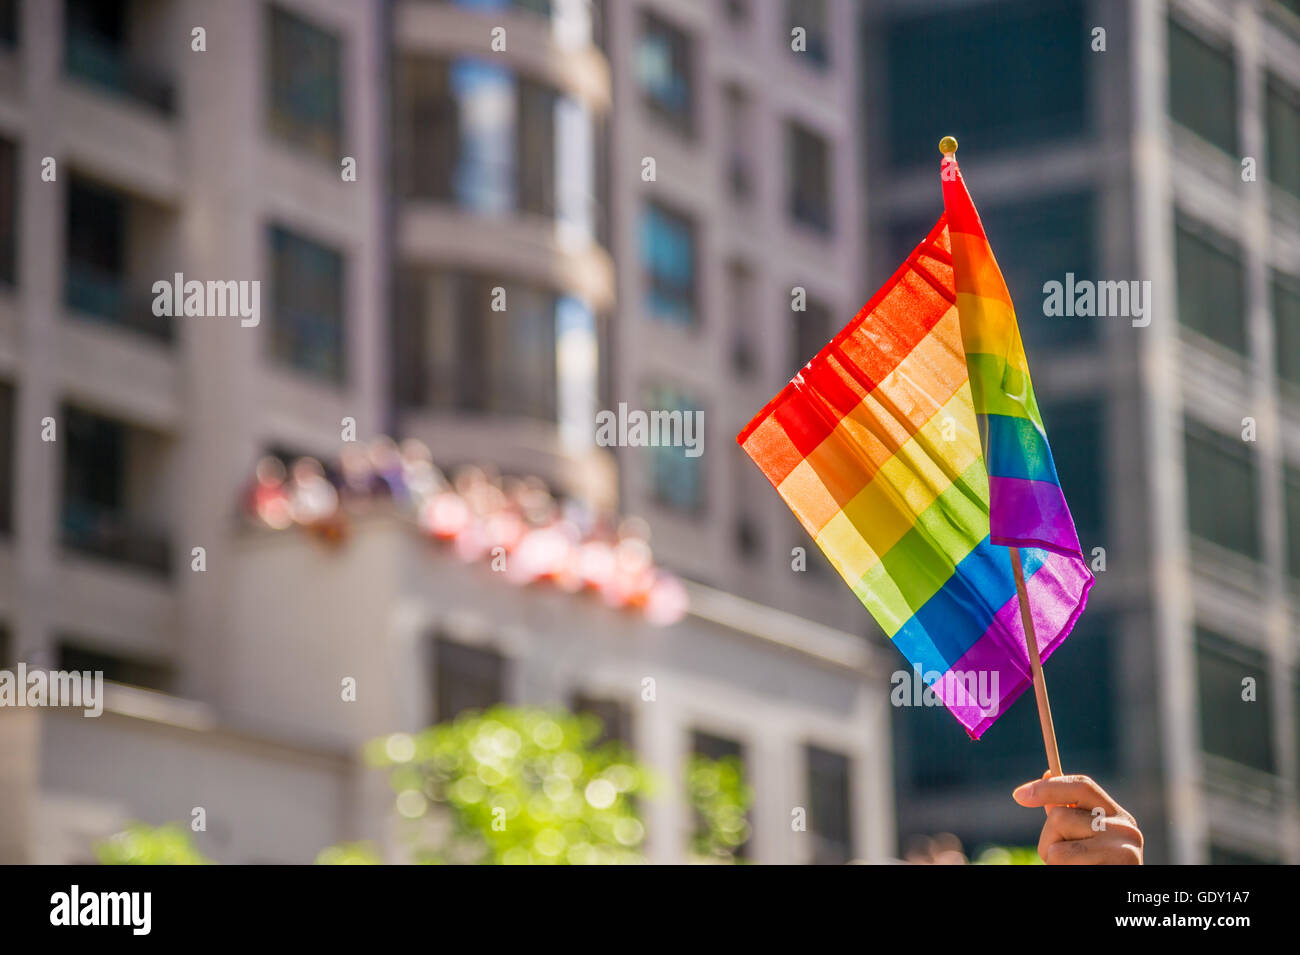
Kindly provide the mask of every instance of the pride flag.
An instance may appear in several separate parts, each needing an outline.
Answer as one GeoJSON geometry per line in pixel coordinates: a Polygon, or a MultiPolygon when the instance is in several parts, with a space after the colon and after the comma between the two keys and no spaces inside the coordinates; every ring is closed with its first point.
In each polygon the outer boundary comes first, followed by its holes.
{"type": "Polygon", "coordinates": [[[1059,482],[1036,400],[1010,297],[954,157],[945,157],[942,174],[945,211],[927,237],[853,319],[739,434],[738,440],[886,633],[973,738],[978,739],[1032,682],[1009,547],[1019,547],[1041,659],[1046,660],[1072,630],[1093,583],[1059,482]]]}

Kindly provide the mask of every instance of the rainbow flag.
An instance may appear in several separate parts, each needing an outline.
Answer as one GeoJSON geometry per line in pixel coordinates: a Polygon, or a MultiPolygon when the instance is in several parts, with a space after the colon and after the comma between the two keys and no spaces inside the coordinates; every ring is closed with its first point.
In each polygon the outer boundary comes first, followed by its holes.
{"type": "Polygon", "coordinates": [[[1032,682],[1009,547],[1019,547],[1040,654],[1045,661],[1067,636],[1084,607],[1092,581],[1061,489],[1034,394],[1010,296],[954,157],[945,157],[942,174],[945,212],[922,243],[841,332],[750,422],[737,439],[886,633],[973,738],[978,738],[1032,682]]]}

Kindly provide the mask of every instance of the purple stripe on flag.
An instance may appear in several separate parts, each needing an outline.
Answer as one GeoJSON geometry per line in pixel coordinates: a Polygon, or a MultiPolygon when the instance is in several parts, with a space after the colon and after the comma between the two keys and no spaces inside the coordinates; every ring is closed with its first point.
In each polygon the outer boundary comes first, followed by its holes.
{"type": "MultiPolygon", "coordinates": [[[[979,739],[987,729],[1031,684],[1031,671],[1017,597],[1013,597],[998,610],[988,629],[970,648],[934,685],[935,692],[974,739],[979,739]],[[981,704],[980,695],[991,702],[986,706],[981,704]],[[996,676],[997,693],[990,694],[996,676]]],[[[1041,658],[1044,662],[1068,635],[1085,606],[1094,579],[1081,560],[1048,553],[1045,563],[1025,582],[1041,658]],[[1077,601],[1070,596],[1079,593],[1077,601]]]]}
{"type": "Polygon", "coordinates": [[[1082,560],[1081,546],[1061,488],[1055,483],[1017,478],[989,476],[991,542],[1005,546],[1041,547],[1060,554],[1071,555],[1082,560]]]}

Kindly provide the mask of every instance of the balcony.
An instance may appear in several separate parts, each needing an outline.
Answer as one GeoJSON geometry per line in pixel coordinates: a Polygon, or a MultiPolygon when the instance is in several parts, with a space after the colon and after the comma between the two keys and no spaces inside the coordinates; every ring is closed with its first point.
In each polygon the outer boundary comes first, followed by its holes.
{"type": "Polygon", "coordinates": [[[64,406],[61,415],[64,466],[61,511],[61,543],[67,551],[166,577],[171,571],[171,545],[157,502],[168,499],[173,480],[169,442],[160,434],[74,406],[64,406]]]}
{"type": "Polygon", "coordinates": [[[65,303],[78,317],[100,322],[136,332],[168,345],[174,341],[174,326],[171,316],[155,316],[152,309],[153,296],[144,290],[132,287],[126,277],[84,262],[68,261],[65,278],[65,303]]]}
{"type": "Polygon", "coordinates": [[[76,317],[98,321],[136,332],[167,345],[173,341],[174,327],[172,317],[153,315],[151,289],[155,277],[172,275],[170,251],[175,245],[174,215],[167,208],[139,199],[129,193],[74,175],[68,185],[66,256],[64,299],[67,307],[76,317]]]}
{"type": "Polygon", "coordinates": [[[71,0],[66,7],[64,61],[65,73],[79,81],[167,116],[175,113],[175,83],[166,70],[148,59],[148,51],[157,45],[158,37],[145,33],[143,28],[147,26],[135,3],[71,0]]]}
{"type": "Polygon", "coordinates": [[[65,500],[62,518],[62,545],[67,549],[97,558],[141,569],[162,576],[169,575],[171,560],[169,536],[165,532],[126,515],[84,500],[65,500]]]}

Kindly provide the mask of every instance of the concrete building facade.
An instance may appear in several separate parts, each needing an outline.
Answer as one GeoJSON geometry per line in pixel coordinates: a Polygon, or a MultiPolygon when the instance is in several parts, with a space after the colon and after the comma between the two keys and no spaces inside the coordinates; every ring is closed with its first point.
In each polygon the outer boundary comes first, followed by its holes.
{"type": "MultiPolygon", "coordinates": [[[[851,307],[858,232],[850,3],[813,4],[804,63],[770,4],[591,4],[577,0],[502,3],[142,0],[0,3],[0,216],[8,227],[0,267],[0,388],[5,498],[0,540],[0,662],[103,671],[110,685],[105,717],[93,721],[63,710],[0,710],[5,859],[86,862],[90,843],[132,819],[186,821],[196,805],[215,823],[196,841],[218,861],[309,861],[314,850],[345,838],[388,839],[383,781],[360,770],[356,747],[369,737],[455,714],[449,700],[574,704],[577,693],[626,709],[629,741],[667,779],[679,782],[683,755],[707,743],[742,753],[756,790],[751,859],[778,862],[884,859],[894,852],[889,756],[877,651],[858,637],[828,568],[815,598],[786,583],[796,525],[723,448],[807,344],[831,333],[829,316],[851,307]],[[425,441],[440,464],[486,464],[508,475],[539,474],[559,493],[612,513],[646,511],[662,561],[695,579],[691,615],[663,632],[574,599],[517,591],[418,549],[406,524],[378,521],[331,563],[297,535],[248,534],[238,515],[238,497],[260,455],[337,457],[351,428],[363,441],[383,432],[425,441]],[[622,400],[638,407],[680,406],[683,396],[708,403],[708,519],[693,510],[691,465],[594,444],[594,412],[622,400]],[[259,282],[256,315],[159,315],[157,282],[259,282]],[[511,662],[495,692],[474,697],[427,659],[431,642],[473,670],[492,654],[511,662]],[[793,830],[790,813],[829,784],[838,818],[819,835],[793,830]],[[336,670],[363,667],[375,695],[354,710],[338,709],[336,670]],[[661,137],[685,94],[697,140],[661,137]],[[664,312],[698,310],[698,331],[660,334],[664,312]],[[658,704],[635,709],[646,668],[664,675],[658,704]],[[753,310],[730,311],[728,283],[748,275],[753,310]],[[697,49],[685,89],[676,77],[682,35],[697,49]],[[793,286],[805,287],[816,323],[790,308],[793,286]],[[735,547],[762,554],[745,572],[727,570],[735,547]],[[737,157],[723,125],[758,137],[737,157]],[[658,178],[642,180],[642,155],[655,154],[658,178]],[[746,381],[743,400],[711,368],[746,381]]],[[[679,792],[651,807],[651,859],[684,859],[686,810],[679,792]]]]}

